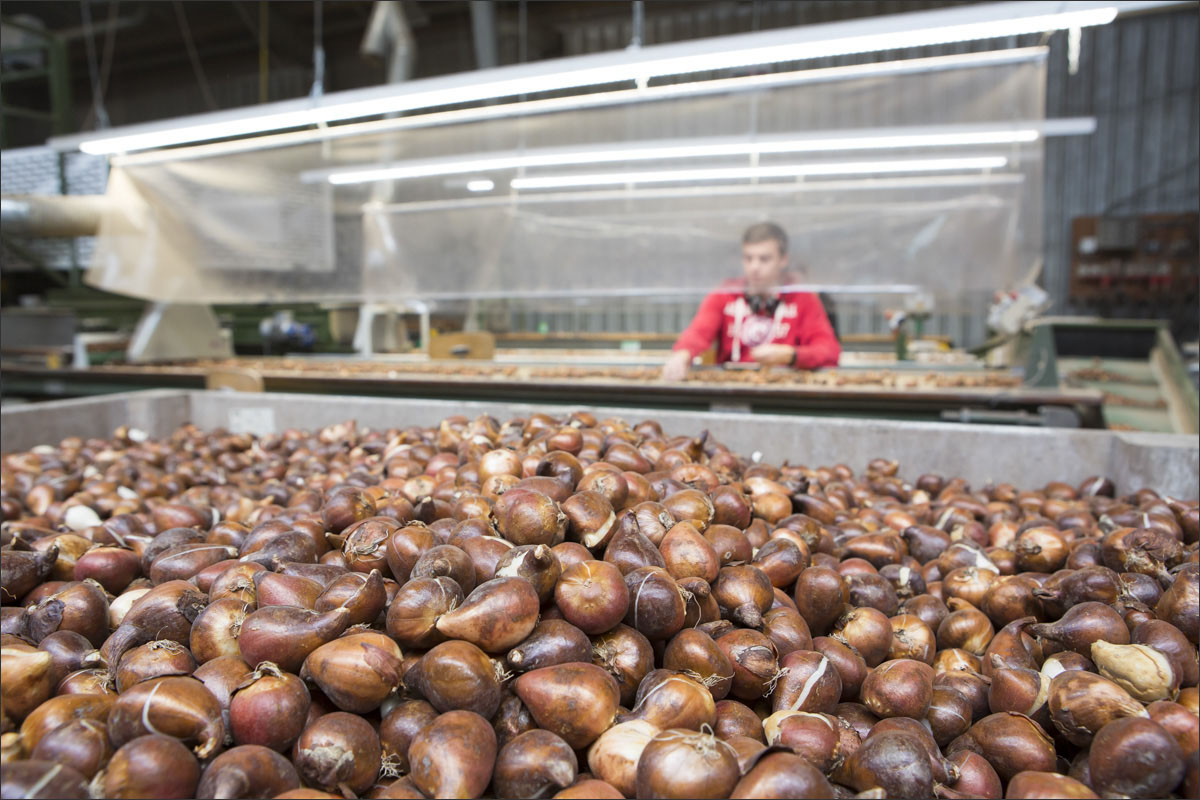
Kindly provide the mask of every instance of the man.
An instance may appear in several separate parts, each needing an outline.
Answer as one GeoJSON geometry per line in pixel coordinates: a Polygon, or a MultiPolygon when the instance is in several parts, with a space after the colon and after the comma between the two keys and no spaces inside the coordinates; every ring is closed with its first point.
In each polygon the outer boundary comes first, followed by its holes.
{"type": "Polygon", "coordinates": [[[717,362],[753,362],[807,369],[837,365],[840,352],[840,346],[820,299],[813,293],[781,291],[776,287],[795,281],[787,272],[787,236],[780,226],[769,221],[748,227],[742,237],[742,260],[745,278],[726,282],[706,297],[688,328],[680,335],[661,374],[665,380],[681,380],[686,377],[692,359],[715,343],[717,348],[717,362]]]}

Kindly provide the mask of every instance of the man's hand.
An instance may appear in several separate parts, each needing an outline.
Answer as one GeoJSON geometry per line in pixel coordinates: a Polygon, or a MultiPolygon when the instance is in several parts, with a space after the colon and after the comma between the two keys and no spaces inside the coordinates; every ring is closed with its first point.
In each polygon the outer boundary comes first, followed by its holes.
{"type": "Polygon", "coordinates": [[[764,365],[791,365],[796,358],[796,349],[790,345],[780,344],[765,344],[753,348],[750,353],[754,360],[764,365]]]}
{"type": "Polygon", "coordinates": [[[662,371],[662,376],[663,380],[676,381],[684,380],[687,376],[692,358],[689,352],[685,350],[679,350],[673,352],[664,365],[662,371]]]}

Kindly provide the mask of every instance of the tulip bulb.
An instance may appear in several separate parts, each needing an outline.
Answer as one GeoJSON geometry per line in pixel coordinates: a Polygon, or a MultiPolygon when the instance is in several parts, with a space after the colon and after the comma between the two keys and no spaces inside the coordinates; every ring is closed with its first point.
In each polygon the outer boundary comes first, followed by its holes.
{"type": "Polygon", "coordinates": [[[1138,700],[1144,703],[1173,698],[1178,693],[1180,678],[1166,655],[1151,647],[1139,644],[1121,645],[1098,641],[1091,645],[1091,657],[1101,675],[1111,680],[1138,700]]]}
{"type": "Polygon", "coordinates": [[[399,647],[387,635],[371,631],[343,636],[317,648],[305,660],[299,676],[315,683],[336,706],[345,711],[364,714],[377,709],[388,695],[399,686],[401,678],[400,668],[402,655],[399,647]]]}
{"type": "Polygon", "coordinates": [[[608,729],[588,749],[587,759],[588,767],[594,775],[614,786],[626,797],[635,796],[638,761],[649,742],[662,730],[644,720],[639,719],[620,723],[608,729]]]}
{"type": "Polygon", "coordinates": [[[1149,717],[1145,708],[1116,683],[1104,677],[1086,671],[1072,670],[1061,673],[1051,681],[1047,702],[1054,725],[1066,739],[1080,746],[1086,746],[1097,732],[1114,720],[1130,716],[1149,717]]]}

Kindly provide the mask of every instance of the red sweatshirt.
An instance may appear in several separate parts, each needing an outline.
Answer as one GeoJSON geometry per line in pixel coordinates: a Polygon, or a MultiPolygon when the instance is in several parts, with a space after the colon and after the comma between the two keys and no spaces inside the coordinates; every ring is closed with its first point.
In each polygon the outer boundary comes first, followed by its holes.
{"type": "Polygon", "coordinates": [[[753,362],[750,351],[761,344],[785,344],[793,346],[796,352],[795,368],[808,369],[837,365],[840,352],[840,347],[821,302],[815,294],[799,292],[783,292],[774,314],[754,313],[744,298],[744,280],[728,281],[706,297],[689,326],[679,337],[673,349],[687,351],[694,357],[716,343],[718,362],[753,362]]]}

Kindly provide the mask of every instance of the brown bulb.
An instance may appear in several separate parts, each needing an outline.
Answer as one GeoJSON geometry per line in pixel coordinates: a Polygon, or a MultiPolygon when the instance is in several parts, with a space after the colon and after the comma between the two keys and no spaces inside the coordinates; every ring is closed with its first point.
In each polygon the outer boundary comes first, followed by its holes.
{"type": "Polygon", "coordinates": [[[594,638],[592,646],[593,663],[609,672],[618,682],[621,705],[628,707],[634,704],[640,684],[654,668],[655,654],[653,646],[643,634],[625,624],[618,624],[615,628],[594,638]]]}
{"type": "Polygon", "coordinates": [[[528,636],[535,627],[540,609],[538,594],[530,582],[520,577],[498,577],[477,586],[458,607],[439,616],[436,623],[437,630],[446,637],[471,642],[487,652],[496,653],[507,651],[528,636]]]}
{"type": "Polygon", "coordinates": [[[773,587],[768,576],[761,570],[751,565],[725,567],[719,570],[711,593],[716,600],[723,616],[744,627],[757,628],[762,624],[762,615],[770,609],[774,596],[773,587]]]}
{"type": "Polygon", "coordinates": [[[780,668],[777,651],[769,639],[758,631],[736,628],[716,636],[715,641],[733,668],[732,697],[746,701],[754,701],[770,693],[772,682],[778,680],[780,668]]]}
{"type": "Polygon", "coordinates": [[[406,688],[427,700],[441,713],[454,710],[469,710],[490,718],[497,711],[501,696],[500,678],[492,661],[480,648],[466,641],[451,640],[438,645],[427,652],[404,675],[404,684],[406,688]]]}
{"type": "Polygon", "coordinates": [[[1097,732],[1114,720],[1129,716],[1147,717],[1147,713],[1142,705],[1117,684],[1110,680],[1090,672],[1072,670],[1060,673],[1051,681],[1046,699],[1054,725],[1065,738],[1077,745],[1086,746],[1097,732]]]}
{"type": "Polygon", "coordinates": [[[239,745],[219,754],[204,770],[197,791],[197,797],[248,798],[252,797],[277,796],[281,793],[298,789],[300,785],[300,779],[295,768],[289,760],[269,748],[257,745],[239,745]]]}
{"type": "Polygon", "coordinates": [[[939,649],[948,648],[961,648],[976,655],[983,655],[994,634],[994,629],[988,617],[972,606],[959,607],[957,600],[950,603],[951,612],[940,624],[937,631],[937,642],[939,649]]]}
{"type": "Polygon", "coordinates": [[[838,571],[825,567],[811,566],[798,576],[794,597],[799,611],[815,635],[822,635],[829,631],[842,613],[842,607],[849,602],[849,590],[838,571]]]}
{"type": "Polygon", "coordinates": [[[1183,778],[1186,768],[1183,753],[1175,739],[1159,725],[1149,719],[1138,717],[1129,717],[1111,722],[1098,732],[1092,742],[1088,759],[1092,784],[1102,796],[1118,795],[1137,798],[1163,797],[1171,793],[1183,778]],[[1129,757],[1134,753],[1138,754],[1136,758],[1129,757]]]}
{"type": "Polygon", "coordinates": [[[894,633],[888,659],[913,659],[932,665],[937,650],[935,633],[918,616],[906,614],[900,614],[889,619],[894,633]]]}
{"type": "Polygon", "coordinates": [[[967,731],[972,723],[972,706],[961,693],[954,689],[942,686],[934,686],[929,709],[926,718],[934,738],[939,747],[945,747],[954,739],[967,731]]]}
{"type": "Polygon", "coordinates": [[[893,632],[889,618],[881,612],[873,608],[854,608],[839,618],[833,631],[832,638],[838,639],[852,647],[862,656],[868,666],[873,667],[883,662],[890,651],[892,642],[893,632]]]}
{"type": "Polygon", "coordinates": [[[727,739],[738,736],[752,738],[761,742],[765,740],[761,719],[746,705],[735,700],[726,699],[716,703],[716,721],[714,725],[714,733],[718,738],[727,739]]]}
{"type": "Polygon", "coordinates": [[[816,714],[805,712],[785,710],[776,712],[762,722],[768,746],[785,747],[803,758],[823,772],[831,770],[842,758],[840,729],[836,718],[828,714],[816,714]]]}
{"type": "Polygon", "coordinates": [[[524,673],[513,682],[514,689],[541,728],[556,733],[575,749],[585,748],[611,725],[616,716],[620,695],[616,680],[606,671],[592,664],[572,663],[548,667],[524,673]]]}
{"type": "Polygon", "coordinates": [[[784,656],[780,661],[780,675],[771,694],[772,710],[777,712],[782,710],[812,712],[831,712],[843,695],[840,675],[829,658],[815,651],[795,651],[784,656]]]}
{"type": "Polygon", "coordinates": [[[646,746],[638,763],[636,783],[637,797],[659,798],[727,797],[741,777],[737,757],[729,744],[708,734],[680,729],[669,729],[658,734],[646,746]]]}
{"type": "Polygon", "coordinates": [[[777,797],[835,797],[834,790],[823,774],[803,758],[788,752],[771,752],[758,759],[733,788],[730,798],[777,797]]]}
{"type": "Polygon", "coordinates": [[[305,660],[299,674],[301,678],[314,683],[340,710],[363,714],[377,709],[386,697],[400,685],[401,650],[387,635],[371,631],[346,635],[318,647],[305,660]]]}
{"type": "Polygon", "coordinates": [[[714,700],[721,700],[728,694],[732,686],[734,670],[724,652],[709,635],[694,629],[685,629],[678,632],[668,643],[663,654],[663,666],[667,669],[697,676],[708,688],[714,700]]]}
{"type": "Polygon", "coordinates": [[[652,671],[640,682],[634,705],[629,714],[621,717],[621,721],[638,720],[645,721],[659,729],[680,728],[699,730],[712,727],[716,719],[715,703],[711,694],[702,682],[686,674],[661,669],[652,671]]]}
{"type": "Polygon", "coordinates": [[[534,628],[529,636],[510,651],[505,658],[508,664],[516,673],[574,661],[589,661],[592,654],[592,643],[584,632],[568,622],[560,619],[545,619],[534,628]]]}
{"type": "Polygon", "coordinates": [[[867,676],[860,690],[862,701],[873,713],[882,718],[899,717],[924,718],[928,711],[932,698],[934,671],[928,664],[910,659],[900,659],[882,663],[867,676]]]}
{"type": "Polygon", "coordinates": [[[1092,643],[1102,640],[1114,644],[1129,644],[1129,631],[1122,617],[1108,605],[1096,602],[1086,602],[1072,607],[1056,623],[1032,625],[1029,630],[1033,635],[1048,638],[1058,642],[1068,649],[1089,657],[1092,643]]]}
{"type": "Polygon", "coordinates": [[[493,784],[498,797],[536,797],[568,787],[575,779],[578,767],[577,757],[568,744],[555,734],[542,730],[532,730],[518,736],[503,746],[496,757],[493,784]]]}
{"type": "Polygon", "coordinates": [[[1038,724],[1025,715],[1014,712],[1002,712],[989,715],[975,723],[967,732],[950,743],[946,749],[947,757],[953,758],[954,754],[963,751],[974,752],[984,757],[991,765],[1002,780],[1007,781],[1022,771],[1054,771],[1057,767],[1056,753],[1053,740],[1038,724]]]}
{"type": "Polygon", "coordinates": [[[343,712],[332,712],[319,717],[304,729],[292,750],[292,761],[304,785],[324,790],[364,792],[373,784],[381,768],[382,751],[379,737],[371,724],[357,715],[343,712]]]}
{"type": "Polygon", "coordinates": [[[216,698],[203,683],[194,678],[173,676],[153,679],[136,684],[117,697],[107,721],[113,744],[119,746],[148,733],[169,735],[191,744],[198,757],[204,758],[215,752],[222,746],[226,731],[221,707],[216,698]]]}
{"type": "Polygon", "coordinates": [[[870,737],[834,773],[834,779],[860,793],[881,788],[887,797],[915,798],[933,796],[933,778],[927,755],[920,745],[905,734],[894,732],[870,737]]]}

